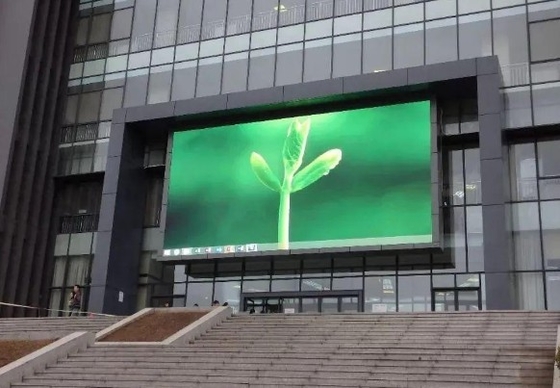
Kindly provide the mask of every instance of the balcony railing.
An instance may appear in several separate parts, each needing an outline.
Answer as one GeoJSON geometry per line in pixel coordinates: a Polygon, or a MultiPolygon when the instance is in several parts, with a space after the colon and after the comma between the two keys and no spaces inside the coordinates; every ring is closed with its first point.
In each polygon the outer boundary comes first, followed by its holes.
{"type": "Polygon", "coordinates": [[[95,232],[97,229],[99,218],[99,214],[81,214],[83,215],[67,216],[60,216],[59,231],[60,234],[78,233],[95,232]]]}

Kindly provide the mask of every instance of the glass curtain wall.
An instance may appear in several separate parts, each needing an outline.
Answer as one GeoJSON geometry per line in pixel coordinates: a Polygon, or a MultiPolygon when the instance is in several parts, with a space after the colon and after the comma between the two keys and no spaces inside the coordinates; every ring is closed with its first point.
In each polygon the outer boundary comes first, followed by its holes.
{"type": "MultiPolygon", "coordinates": [[[[79,175],[104,171],[113,109],[283,85],[357,74],[363,74],[496,54],[502,67],[503,128],[519,128],[560,123],[560,51],[557,41],[560,34],[560,1],[530,0],[198,0],[81,0],[75,50],[69,76],[68,95],[59,151],[59,175],[79,175]]],[[[415,311],[429,305],[427,287],[473,285],[484,286],[478,145],[470,143],[447,150],[444,158],[450,181],[445,193],[445,214],[450,221],[446,231],[446,242],[457,268],[446,270],[386,271],[368,270],[367,260],[358,276],[363,279],[366,308],[415,311]],[[422,298],[408,297],[410,288],[420,290],[422,298]]],[[[558,139],[537,139],[527,143],[510,145],[512,180],[512,229],[515,253],[512,264],[520,307],[560,309],[549,295],[559,287],[556,223],[557,202],[555,174],[548,147],[558,139]]],[[[222,289],[193,278],[192,283],[207,287],[199,295],[218,295],[228,300],[234,289],[243,289],[253,281],[255,290],[292,287],[293,278],[299,278],[299,289],[334,286],[333,270],[323,276],[290,274],[284,279],[261,278],[259,272],[246,271],[243,279],[226,280],[222,289]]],[[[447,136],[477,132],[476,101],[460,101],[444,108],[444,131],[447,136]]],[[[189,296],[189,280],[186,284],[187,306],[198,297],[189,296]]],[[[160,217],[152,211],[147,223],[160,217]]],[[[150,195],[157,199],[160,194],[155,188],[150,195]]]]}

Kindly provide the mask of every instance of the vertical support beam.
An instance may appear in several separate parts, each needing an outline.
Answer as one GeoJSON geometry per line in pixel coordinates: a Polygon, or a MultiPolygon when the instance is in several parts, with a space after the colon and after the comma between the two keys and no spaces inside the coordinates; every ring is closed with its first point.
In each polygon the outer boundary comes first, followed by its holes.
{"type": "Polygon", "coordinates": [[[500,92],[501,77],[499,71],[499,64],[496,57],[477,59],[477,87],[480,152],[484,254],[484,267],[486,279],[486,306],[488,310],[515,309],[515,300],[513,290],[513,285],[510,273],[511,268],[511,240],[508,203],[509,191],[507,145],[504,140],[504,135],[501,124],[502,106],[500,92]]]}
{"type": "Polygon", "coordinates": [[[144,142],[141,134],[118,120],[116,112],[113,118],[102,197],[95,255],[92,268],[92,283],[89,301],[90,311],[122,315],[135,313],[137,295],[139,266],[142,248],[144,207],[146,191],[146,179],[143,167],[144,153],[144,142]],[[124,296],[121,301],[119,296],[124,296]]]}

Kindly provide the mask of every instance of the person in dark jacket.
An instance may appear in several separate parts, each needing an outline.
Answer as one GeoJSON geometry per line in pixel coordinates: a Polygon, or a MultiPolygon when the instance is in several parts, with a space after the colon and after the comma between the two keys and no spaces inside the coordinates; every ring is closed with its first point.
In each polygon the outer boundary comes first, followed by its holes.
{"type": "Polygon", "coordinates": [[[69,316],[79,316],[80,314],[82,298],[82,294],[80,286],[76,284],[73,288],[69,301],[69,316]]]}

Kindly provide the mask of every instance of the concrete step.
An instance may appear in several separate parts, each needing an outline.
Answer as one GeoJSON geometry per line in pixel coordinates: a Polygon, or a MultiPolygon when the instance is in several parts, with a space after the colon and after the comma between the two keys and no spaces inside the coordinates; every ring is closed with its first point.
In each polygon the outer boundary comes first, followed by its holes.
{"type": "MultiPolygon", "coordinates": [[[[308,385],[312,386],[327,382],[332,385],[343,387],[358,387],[366,385],[369,381],[432,382],[447,382],[481,384],[498,384],[517,383],[519,380],[518,376],[491,376],[469,375],[457,373],[446,375],[441,375],[430,373],[402,373],[394,374],[376,373],[370,377],[359,378],[355,375],[348,378],[339,378],[337,374],[325,375],[315,378],[308,375],[304,377],[296,377],[286,373],[281,376],[250,377],[229,375],[223,376],[212,375],[208,376],[193,375],[169,376],[163,370],[160,375],[143,376],[131,375],[98,375],[92,376],[85,374],[57,375],[47,376],[37,376],[25,378],[24,382],[42,385],[60,386],[60,382],[72,382],[74,387],[98,387],[100,382],[121,383],[120,386],[138,387],[143,384],[147,385],[151,383],[155,387],[162,383],[191,383],[195,382],[251,384],[270,384],[277,382],[294,386],[301,385],[308,385]]],[[[531,378],[531,382],[525,386],[535,385],[552,384],[552,378],[535,377],[531,374],[526,376],[531,378]]]]}

